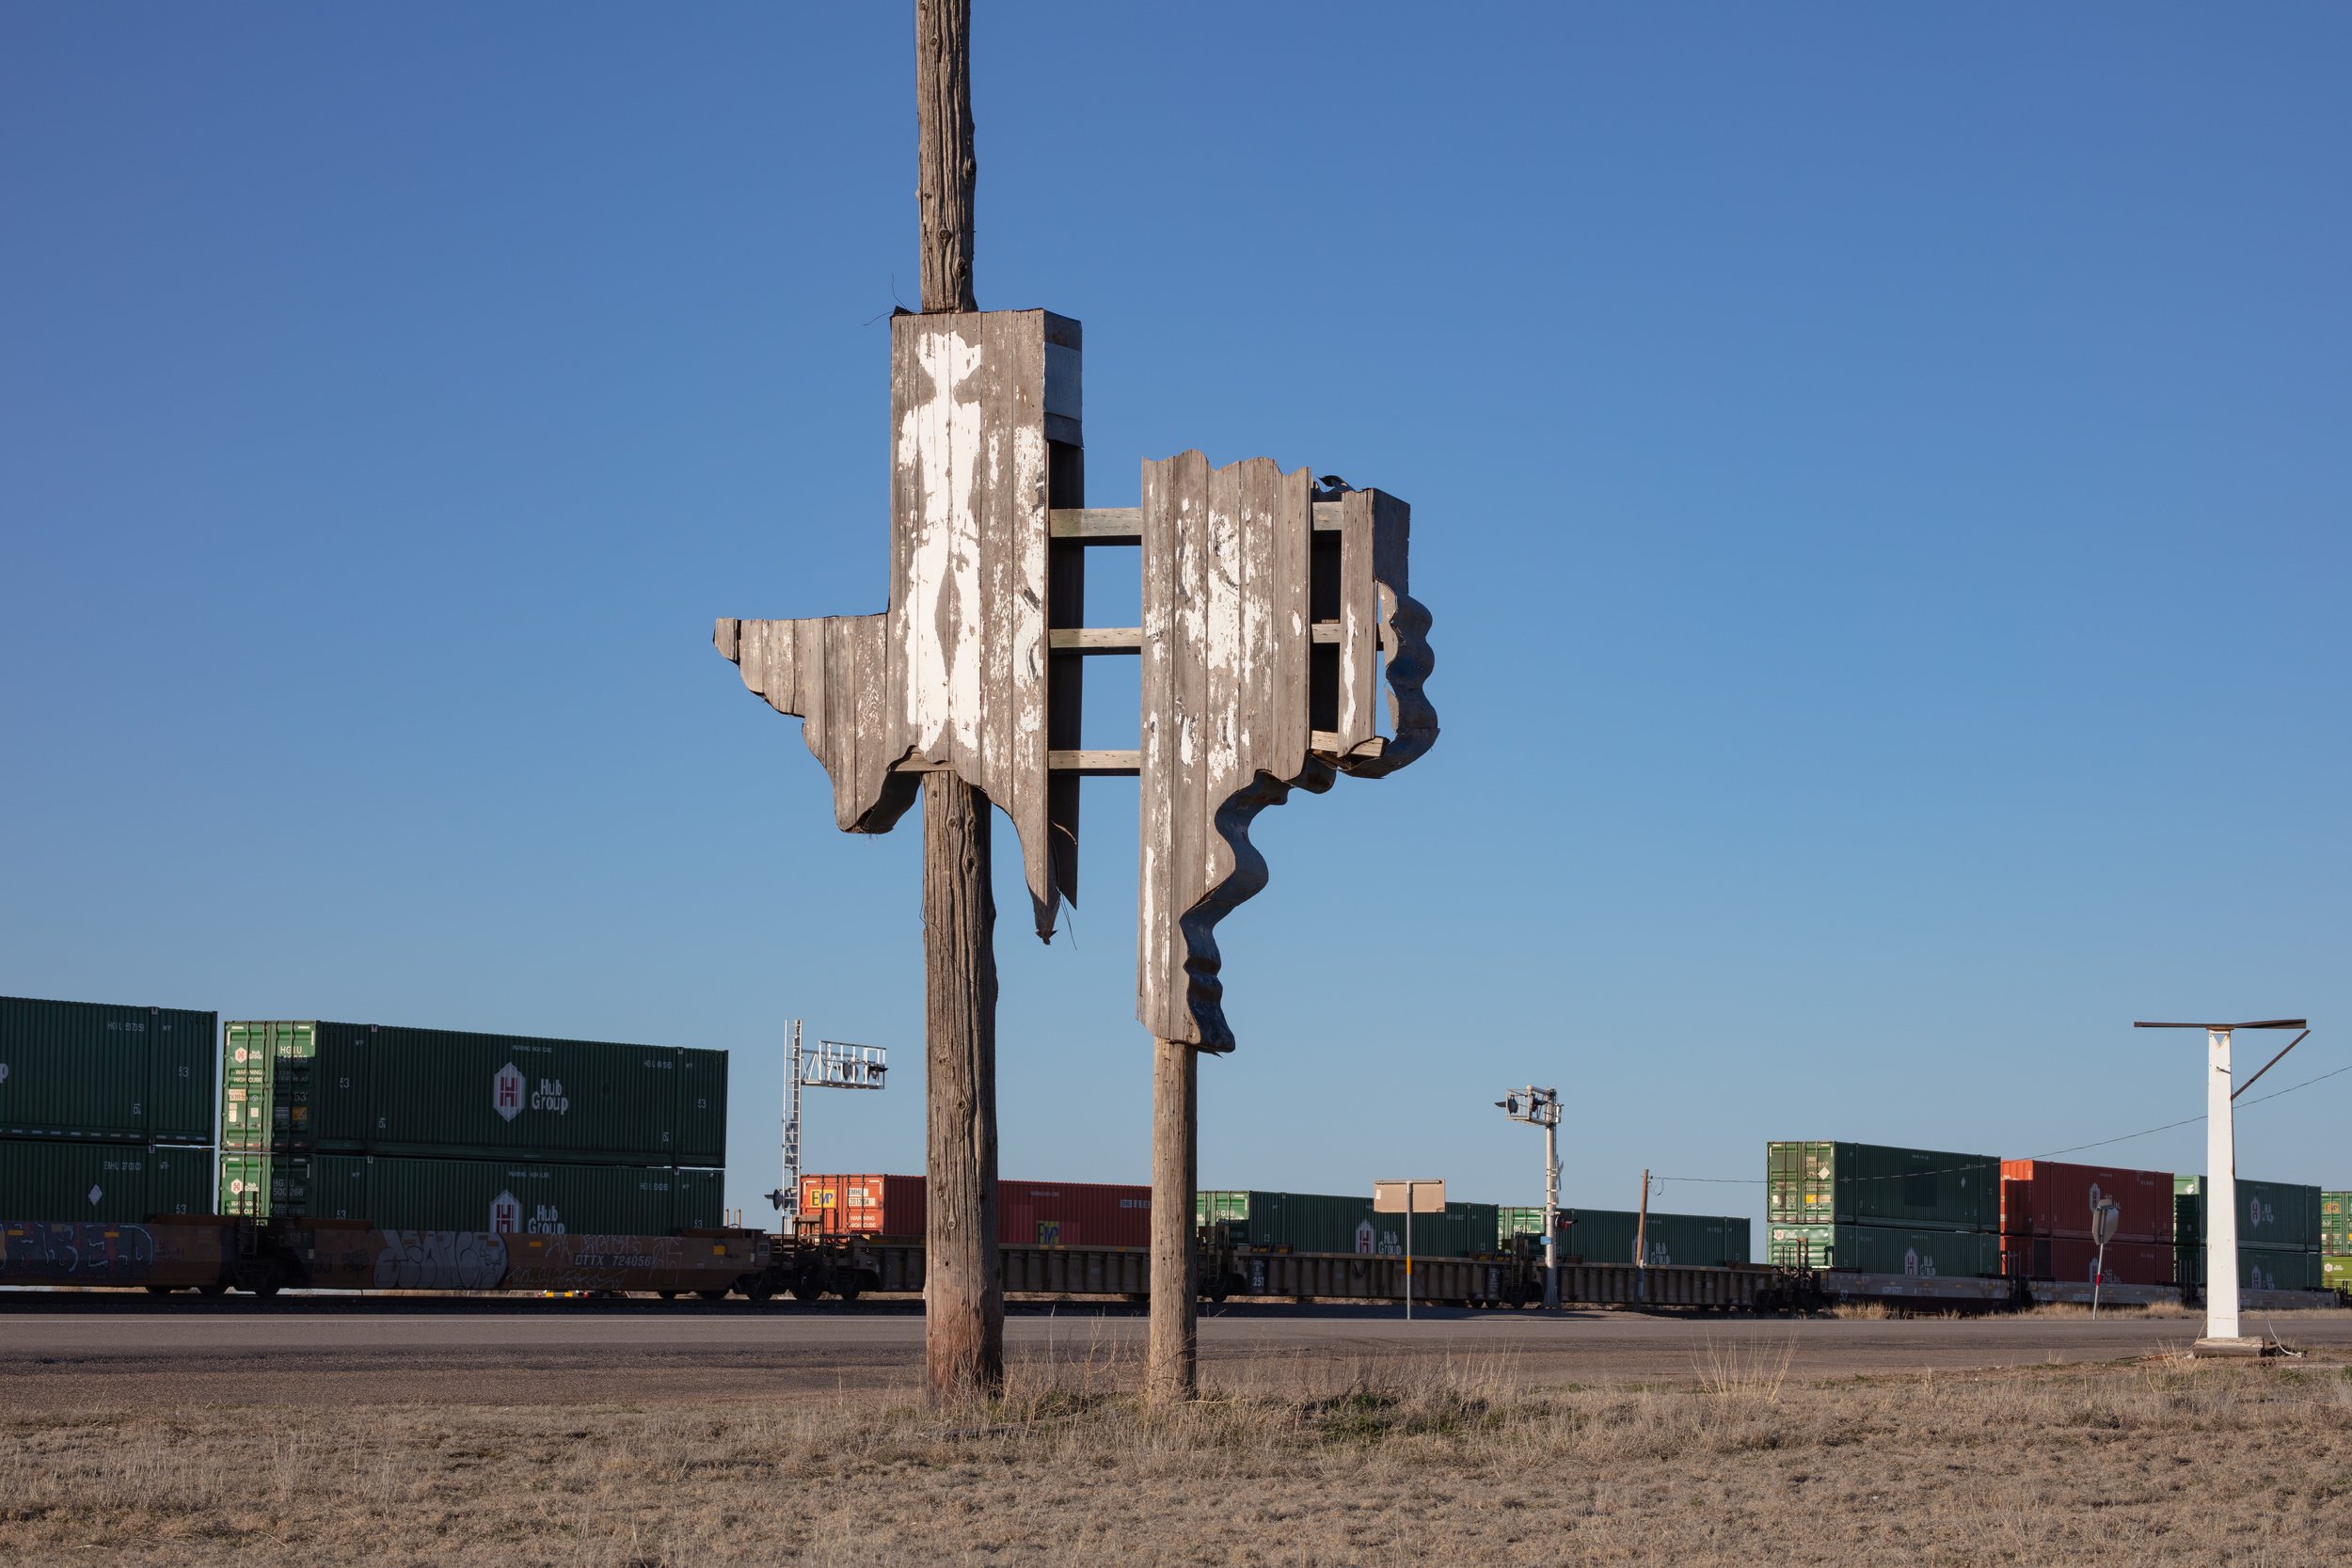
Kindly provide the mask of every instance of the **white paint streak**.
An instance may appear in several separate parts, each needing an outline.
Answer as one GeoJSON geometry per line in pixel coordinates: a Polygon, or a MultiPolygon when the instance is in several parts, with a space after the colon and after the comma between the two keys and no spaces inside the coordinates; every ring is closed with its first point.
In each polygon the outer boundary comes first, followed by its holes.
{"type": "Polygon", "coordinates": [[[965,389],[982,367],[982,347],[950,328],[921,333],[914,352],[931,388],[928,401],[902,413],[898,461],[914,482],[919,514],[912,521],[910,575],[901,627],[907,669],[906,715],[911,743],[925,755],[936,756],[953,740],[970,748],[982,713],[982,597],[979,579],[979,521],[975,500],[978,484],[982,408],[977,388],[965,389]]]}

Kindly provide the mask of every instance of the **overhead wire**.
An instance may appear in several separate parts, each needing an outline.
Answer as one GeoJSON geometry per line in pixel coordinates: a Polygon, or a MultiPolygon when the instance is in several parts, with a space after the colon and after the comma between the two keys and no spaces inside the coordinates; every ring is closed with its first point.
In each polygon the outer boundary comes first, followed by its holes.
{"type": "MultiPolygon", "coordinates": [[[[2129,1141],[2204,1121],[2207,1117],[2201,1114],[2140,1131],[2036,1154],[2026,1158],[2039,1160],[2129,1141]]],[[[2247,1107],[2272,1101],[2352,1071],[2352,1063],[2244,1102],[2247,1107]]],[[[1765,1185],[1769,1179],[1745,1178],[1701,1178],[1682,1176],[1655,1176],[1652,1180],[1661,1185],[1671,1180],[1708,1184],[1765,1185]]],[[[1945,1174],[1941,1172],[1909,1172],[1858,1179],[1872,1180],[1896,1180],[1905,1176],[1945,1174]]],[[[1970,1167],[1952,1167],[1957,1170],[1970,1167]]]]}

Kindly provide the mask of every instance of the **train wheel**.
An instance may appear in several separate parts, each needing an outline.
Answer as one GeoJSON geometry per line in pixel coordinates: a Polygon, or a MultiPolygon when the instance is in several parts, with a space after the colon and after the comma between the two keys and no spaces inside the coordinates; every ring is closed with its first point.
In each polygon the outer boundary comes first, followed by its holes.
{"type": "Polygon", "coordinates": [[[676,1290],[660,1290],[655,1292],[662,1301],[675,1301],[679,1293],[676,1290]]]}
{"type": "Polygon", "coordinates": [[[164,1285],[149,1285],[144,1288],[148,1293],[158,1295],[167,1295],[173,1292],[174,1287],[164,1285]]]}
{"type": "Polygon", "coordinates": [[[772,1299],[775,1293],[774,1283],[763,1276],[744,1288],[742,1292],[751,1302],[763,1304],[772,1299]]]}
{"type": "Polygon", "coordinates": [[[812,1302],[820,1298],[823,1293],[820,1282],[811,1276],[803,1275],[795,1278],[790,1285],[790,1292],[796,1299],[812,1302]]]}
{"type": "Polygon", "coordinates": [[[838,1292],[840,1300],[846,1304],[854,1302],[860,1293],[862,1286],[852,1283],[844,1286],[838,1292]]]}
{"type": "Polygon", "coordinates": [[[215,1281],[198,1287],[199,1293],[206,1297],[218,1297],[224,1295],[230,1288],[226,1282],[215,1281]]]}
{"type": "Polygon", "coordinates": [[[698,1298],[706,1302],[717,1302],[724,1300],[729,1292],[725,1288],[700,1290],[694,1292],[698,1298]]]}

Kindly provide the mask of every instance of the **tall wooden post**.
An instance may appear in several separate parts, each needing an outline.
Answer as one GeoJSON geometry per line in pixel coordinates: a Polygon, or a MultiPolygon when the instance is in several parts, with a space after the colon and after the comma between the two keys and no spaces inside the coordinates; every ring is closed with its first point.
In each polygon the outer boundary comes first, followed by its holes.
{"type": "MultiPolygon", "coordinates": [[[[928,1190],[926,1243],[927,1371],[930,1399],[942,1404],[1002,1388],[1003,1318],[996,1223],[995,974],[989,800],[977,787],[949,770],[924,777],[928,1190]]],[[[975,158],[969,75],[969,0],[915,0],[921,235],[921,307],[925,313],[976,310],[973,281],[975,158]]]]}
{"type": "Polygon", "coordinates": [[[1160,1038],[1154,1042],[1152,1170],[1150,1321],[1146,1375],[1146,1396],[1156,1403],[1192,1399],[1197,1389],[1197,1284],[1195,1278],[1195,1227],[1198,1120],[1198,1050],[1184,1041],[1160,1038]]]}

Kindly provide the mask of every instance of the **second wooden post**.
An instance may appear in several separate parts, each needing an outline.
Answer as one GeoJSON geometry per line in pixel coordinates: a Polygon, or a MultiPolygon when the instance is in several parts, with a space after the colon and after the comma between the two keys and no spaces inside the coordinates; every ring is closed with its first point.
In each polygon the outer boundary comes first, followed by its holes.
{"type": "Polygon", "coordinates": [[[1146,1388],[1148,1399],[1162,1404],[1191,1399],[1197,1390],[1197,1299],[1195,1225],[1198,1137],[1197,1050],[1184,1042],[1160,1038],[1154,1044],[1151,1289],[1146,1388]]]}

